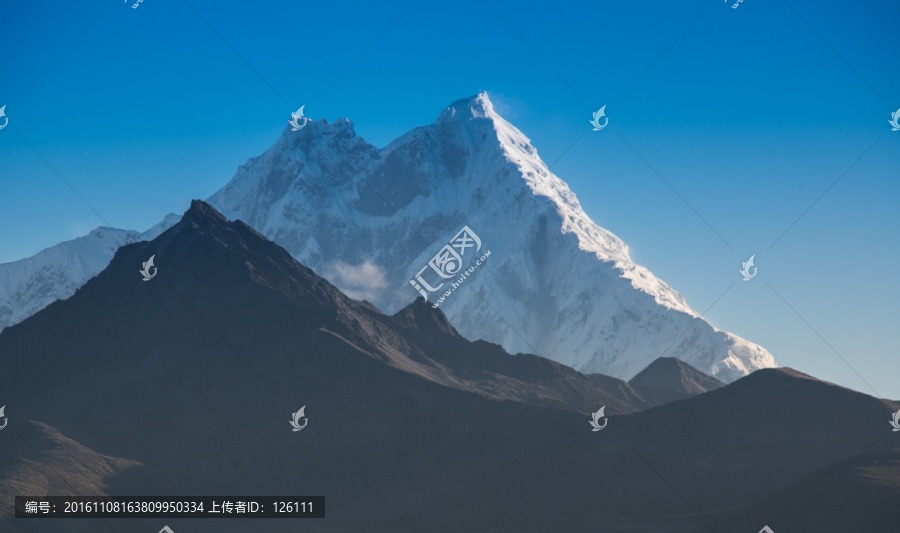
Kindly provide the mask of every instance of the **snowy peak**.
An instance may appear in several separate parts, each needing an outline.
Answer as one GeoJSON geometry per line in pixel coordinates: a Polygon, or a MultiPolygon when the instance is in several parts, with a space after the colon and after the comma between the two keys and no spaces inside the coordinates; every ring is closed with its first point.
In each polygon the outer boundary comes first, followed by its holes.
{"type": "Polygon", "coordinates": [[[334,141],[347,141],[357,137],[353,122],[345,117],[340,117],[330,123],[325,119],[310,119],[300,130],[293,130],[290,125],[286,126],[279,141],[284,140],[286,144],[296,147],[308,146],[312,143],[321,142],[335,146],[334,141]]]}
{"type": "MultiPolygon", "coordinates": [[[[485,92],[444,107],[432,124],[414,128],[380,150],[357,135],[350,120],[310,120],[298,132],[287,126],[271,148],[239,167],[233,178],[207,200],[228,219],[244,221],[353,298],[365,299],[389,315],[398,312],[421,296],[408,282],[420,275],[432,276],[432,286],[451,282],[428,263],[465,225],[478,235],[490,257],[440,308],[453,328],[468,339],[483,339],[503,346],[509,353],[535,353],[585,372],[597,372],[628,379],[662,355],[675,357],[725,382],[732,381],[757,369],[775,366],[775,360],[764,348],[713,327],[692,309],[681,295],[632,259],[623,240],[591,221],[566,183],[549,170],[527,136],[499,115],[485,92]]],[[[69,293],[108,264],[112,253],[106,253],[78,276],[69,293]]],[[[49,303],[44,295],[30,313],[49,303]]],[[[429,295],[430,306],[441,294],[436,292],[429,295]]]]}
{"type": "MultiPolygon", "coordinates": [[[[469,98],[458,100],[443,110],[434,124],[413,130],[412,134],[434,130],[441,132],[452,132],[452,138],[446,134],[442,140],[447,144],[457,143],[472,147],[468,151],[489,160],[505,170],[498,176],[504,179],[494,182],[486,181],[480,185],[497,193],[496,200],[506,206],[516,203],[525,195],[541,199],[547,206],[551,206],[564,218],[564,231],[578,236],[582,249],[596,253],[601,260],[631,262],[627,247],[623,241],[611,233],[593,223],[583,211],[577,198],[565,182],[551,172],[528,137],[513,125],[496,113],[487,93],[483,92],[469,98]]],[[[404,145],[410,141],[404,136],[391,145],[404,145]]],[[[680,297],[676,297],[669,303],[680,304],[680,297]]],[[[665,290],[668,286],[653,288],[665,290]]],[[[482,174],[486,179],[491,174],[482,174]]]]}
{"type": "Polygon", "coordinates": [[[334,195],[350,189],[354,179],[379,155],[374,147],[356,135],[352,122],[341,117],[330,124],[323,119],[309,121],[304,128],[294,132],[287,126],[274,145],[259,157],[253,158],[239,168],[230,182],[209,198],[209,202],[221,209],[229,219],[239,218],[264,233],[268,232],[268,222],[284,216],[291,216],[290,209],[300,198],[317,209],[325,210],[334,206],[332,200],[334,195]]]}
{"type": "MultiPolygon", "coordinates": [[[[615,263],[622,271],[623,276],[631,281],[634,287],[651,295],[661,304],[694,316],[698,316],[686,303],[683,297],[644,268],[632,262],[626,244],[612,233],[596,225],[583,210],[576,196],[564,181],[552,173],[541,158],[528,137],[496,113],[487,93],[483,92],[475,96],[455,102],[443,111],[433,127],[439,128],[450,120],[467,132],[489,130],[495,141],[482,134],[481,139],[484,149],[498,145],[509,171],[502,174],[507,180],[494,184],[500,191],[498,200],[505,205],[516,202],[526,194],[532,197],[545,208],[553,209],[562,221],[562,232],[577,236],[579,249],[596,255],[597,259],[615,263]],[[508,192],[514,193],[511,199],[508,192]]],[[[461,138],[472,137],[464,132],[457,135],[461,138]]]]}
{"type": "Polygon", "coordinates": [[[600,372],[628,379],[661,355],[675,356],[727,382],[760,368],[776,365],[765,349],[717,329],[701,319],[680,294],[630,258],[625,242],[590,220],[567,184],[548,169],[527,136],[497,114],[487,93],[481,93],[446,106],[432,124],[414,128],[380,150],[355,135],[350,121],[314,121],[298,132],[287,130],[272,148],[239,169],[232,181],[208,200],[229,218],[244,220],[347,293],[368,300],[387,313],[396,313],[420,296],[408,283],[464,225],[476,232],[492,255],[488,266],[479,271],[441,310],[461,336],[499,343],[511,353],[536,353],[586,372],[600,372]]]}
{"type": "MultiPolygon", "coordinates": [[[[442,139],[461,144],[469,144],[479,152],[492,153],[499,147],[502,154],[511,165],[527,160],[541,161],[529,138],[494,111],[494,107],[485,91],[474,96],[456,101],[441,112],[434,124],[413,131],[432,129],[455,133],[457,139],[442,139]]],[[[509,175],[513,180],[521,181],[524,176],[518,175],[509,175]]],[[[405,140],[405,136],[396,141],[401,142],[405,140]]]]}
{"type": "Polygon", "coordinates": [[[488,96],[487,92],[482,92],[471,97],[458,100],[453,103],[442,111],[438,118],[438,121],[444,121],[453,119],[458,120],[464,120],[472,118],[487,118],[492,119],[499,116],[494,113],[494,107],[488,96]]]}

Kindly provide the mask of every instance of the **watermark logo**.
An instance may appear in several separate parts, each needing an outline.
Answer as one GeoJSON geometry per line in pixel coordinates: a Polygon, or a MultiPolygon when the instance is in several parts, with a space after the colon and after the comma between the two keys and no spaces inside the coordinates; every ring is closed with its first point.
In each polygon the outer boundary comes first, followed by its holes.
{"type": "MultiPolygon", "coordinates": [[[[900,431],[900,410],[892,415],[892,420],[889,422],[894,429],[891,431],[896,432],[900,431]]],[[[2,414],[2,410],[0,410],[0,414],[2,414]]]]}
{"type": "Polygon", "coordinates": [[[608,123],[608,117],[605,116],[605,110],[606,104],[597,111],[593,113],[593,119],[589,121],[593,127],[593,131],[599,131],[605,128],[608,123]],[[598,122],[603,117],[604,121],[602,125],[598,122]]]}
{"type": "Polygon", "coordinates": [[[302,105],[296,112],[292,113],[289,123],[292,127],[292,131],[298,131],[307,125],[309,119],[303,115],[305,105],[302,105]],[[299,122],[302,120],[302,123],[299,122]]]}
{"type": "Polygon", "coordinates": [[[159,533],[174,533],[173,530],[166,525],[161,529],[159,533]]]}
{"type": "Polygon", "coordinates": [[[0,126],[0,130],[4,129],[7,125],[9,120],[8,121],[8,117],[6,117],[5,112],[6,105],[3,105],[0,109],[0,118],[4,119],[2,126],[0,126]]]}
{"type": "MultiPolygon", "coordinates": [[[[737,9],[739,6],[744,0],[737,0],[730,6],[734,9],[737,9]]],[[[724,0],[724,3],[726,3],[730,0],[724,0]]]]}
{"type": "Polygon", "coordinates": [[[742,270],[738,271],[744,276],[742,281],[748,281],[752,279],[756,276],[758,269],[754,265],[754,261],[755,255],[754,253],[747,261],[742,263],[742,270]]]}
{"type": "Polygon", "coordinates": [[[491,252],[487,251],[466,270],[462,271],[463,259],[469,248],[475,248],[469,252],[470,256],[480,250],[482,246],[481,238],[468,226],[464,226],[416,275],[410,283],[428,302],[428,292],[436,292],[444,286],[444,281],[434,286],[425,279],[424,272],[429,268],[443,280],[448,280],[458,277],[436,302],[432,308],[436,308],[472,274],[489,257],[491,252]]]}
{"type": "Polygon", "coordinates": [[[3,420],[2,426],[0,426],[0,430],[4,429],[7,426],[8,420],[5,416],[5,405],[1,407],[0,408],[0,416],[3,420]]]}
{"type": "MultiPolygon", "coordinates": [[[[889,123],[892,127],[892,131],[896,131],[900,130],[900,115],[900,108],[896,112],[892,113],[889,123]]],[[[0,113],[2,113],[2,109],[0,109],[0,113]]]]}
{"type": "Polygon", "coordinates": [[[770,529],[767,525],[763,527],[763,529],[758,533],[774,533],[772,529],[770,529]]]}
{"type": "Polygon", "coordinates": [[[606,427],[608,423],[608,419],[605,415],[605,404],[596,412],[592,413],[592,420],[588,423],[593,427],[592,432],[600,431],[606,427]],[[603,423],[601,426],[599,422],[602,417],[603,423]]]}
{"type": "Polygon", "coordinates": [[[292,432],[302,431],[308,424],[308,417],[305,416],[305,405],[296,412],[292,414],[292,420],[289,421],[290,425],[293,427],[292,432]],[[304,418],[303,425],[299,423],[301,418],[304,418]]]}
{"type": "Polygon", "coordinates": [[[144,276],[142,281],[148,281],[154,278],[157,273],[157,269],[154,265],[154,261],[155,255],[152,255],[148,261],[142,263],[142,270],[138,271],[144,276]]]}
{"type": "MultiPolygon", "coordinates": [[[[133,9],[137,9],[141,3],[143,3],[144,0],[136,0],[131,6],[133,9]]],[[[124,3],[128,3],[129,0],[124,0],[124,3]]]]}

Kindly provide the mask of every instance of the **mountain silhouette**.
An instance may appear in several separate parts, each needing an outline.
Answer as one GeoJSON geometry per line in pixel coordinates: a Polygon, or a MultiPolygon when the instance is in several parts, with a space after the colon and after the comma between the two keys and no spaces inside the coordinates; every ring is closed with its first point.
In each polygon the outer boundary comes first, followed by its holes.
{"type": "Polygon", "coordinates": [[[675,358],[660,357],[630,380],[626,381],[601,374],[588,374],[587,377],[603,388],[614,393],[621,399],[640,410],[647,409],[707,392],[725,386],[720,381],[675,358]]]}
{"type": "MultiPolygon", "coordinates": [[[[887,422],[898,404],[834,386],[789,369],[762,370],[721,388],[674,361],[655,362],[645,373],[656,390],[675,391],[678,400],[651,408],[630,403],[622,388],[602,386],[605,380],[529,354],[510,355],[496,344],[462,338],[440,311],[419,300],[388,316],[366,302],[353,300],[242,221],[229,221],[209,205],[195,200],[179,222],[151,241],[121,246],[109,266],[75,293],[0,333],[0,391],[10,425],[0,433],[0,499],[42,494],[179,495],[325,495],[327,508],[325,519],[231,520],[164,520],[175,532],[310,531],[424,532],[697,531],[717,522],[753,531],[803,511],[804,504],[863,492],[876,503],[896,498],[898,441],[887,422]],[[592,433],[589,414],[606,404],[606,429],[592,433]],[[302,431],[292,432],[291,414],[304,406],[308,424],[302,431]],[[138,269],[151,255],[158,270],[154,279],[143,281],[138,269]]],[[[819,505],[805,515],[825,532],[838,531],[837,524],[897,524],[897,505],[850,508],[819,505]]],[[[65,531],[159,531],[160,519],[66,520],[65,531]]],[[[60,531],[57,521],[17,520],[3,514],[0,531],[60,531]]]]}

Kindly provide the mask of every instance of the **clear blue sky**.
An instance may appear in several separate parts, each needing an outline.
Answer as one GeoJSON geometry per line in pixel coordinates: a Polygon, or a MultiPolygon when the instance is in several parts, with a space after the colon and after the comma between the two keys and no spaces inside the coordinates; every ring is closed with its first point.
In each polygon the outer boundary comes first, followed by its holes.
{"type": "Polygon", "coordinates": [[[444,105],[487,89],[498,111],[530,137],[547,164],[562,156],[551,169],[570,184],[590,217],[628,242],[634,258],[678,290],[702,313],[715,325],[766,346],[781,364],[872,394],[900,399],[900,361],[895,334],[900,316],[897,270],[900,260],[900,132],[891,132],[887,121],[900,104],[899,2],[744,0],[736,10],[719,1],[579,2],[415,2],[237,2],[144,0],[136,10],[116,0],[40,3],[13,1],[2,4],[0,99],[10,121],[0,135],[0,261],[12,261],[103,225],[142,230],[224,185],[244,161],[264,151],[279,135],[290,112],[305,103],[310,118],[350,117],[361,136],[380,147],[412,127],[432,122],[444,105]],[[574,141],[589,128],[590,113],[605,104],[610,126],[574,141]],[[745,284],[736,271],[755,253],[758,276],[745,284]]]}

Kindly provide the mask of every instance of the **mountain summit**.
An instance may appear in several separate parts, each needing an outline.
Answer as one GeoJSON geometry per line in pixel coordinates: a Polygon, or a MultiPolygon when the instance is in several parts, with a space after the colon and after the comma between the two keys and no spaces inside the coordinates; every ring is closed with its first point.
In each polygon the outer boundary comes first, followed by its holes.
{"type": "Polygon", "coordinates": [[[662,357],[655,361],[640,373],[629,381],[629,385],[676,391],[690,395],[696,395],[720,388],[724,385],[714,378],[700,372],[678,359],[666,357],[662,357]]]}
{"type": "MultiPolygon", "coordinates": [[[[240,166],[232,180],[207,200],[227,217],[244,221],[355,299],[367,300],[389,315],[399,311],[422,295],[409,283],[422,271],[445,290],[460,278],[438,278],[428,263],[465,227],[480,239],[479,257],[489,251],[491,255],[473,272],[466,256],[468,277],[439,307],[462,336],[497,343],[512,353],[535,353],[588,373],[602,373],[629,379],[660,356],[675,357],[727,383],[758,369],[777,365],[766,349],[712,326],[687,304],[681,295],[630,258],[627,246],[616,236],[592,222],[566,183],[550,172],[527,137],[497,114],[486,92],[446,106],[433,124],[413,129],[380,150],[357,135],[349,119],[313,120],[297,132],[287,126],[271,148],[240,166]]],[[[178,220],[172,215],[145,234],[120,236],[102,241],[94,235],[48,249],[33,258],[0,266],[0,328],[15,324],[57,299],[66,298],[109,263],[117,247],[128,242],[153,238],[178,220]]],[[[428,302],[434,305],[443,292],[428,292],[428,302]]]]}
{"type": "MultiPolygon", "coordinates": [[[[685,302],[682,296],[630,258],[627,246],[616,236],[593,223],[565,182],[550,172],[527,137],[497,114],[486,92],[445,107],[433,124],[412,130],[380,150],[355,135],[349,120],[317,121],[297,133],[287,129],[270,149],[241,167],[231,181],[208,200],[228,217],[244,220],[353,297],[367,300],[388,313],[395,313],[420,295],[408,282],[466,225],[478,236],[491,257],[440,305],[453,325],[464,337],[500,343],[510,352],[536,353],[586,372],[599,372],[628,379],[661,355],[676,357],[728,383],[756,369],[775,366],[774,358],[765,349],[729,333],[716,330],[685,302]]],[[[436,291],[428,299],[432,302],[442,294],[436,291]]]]}

